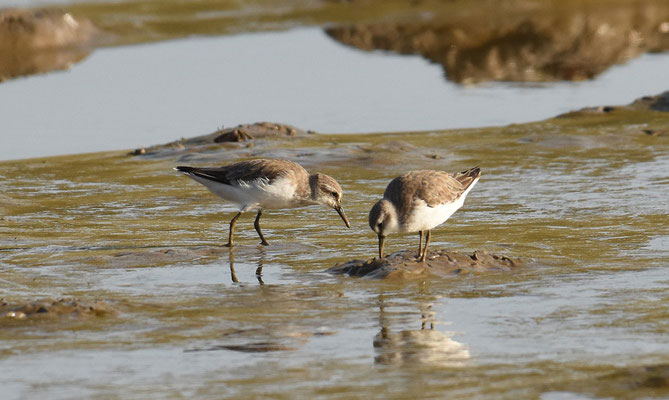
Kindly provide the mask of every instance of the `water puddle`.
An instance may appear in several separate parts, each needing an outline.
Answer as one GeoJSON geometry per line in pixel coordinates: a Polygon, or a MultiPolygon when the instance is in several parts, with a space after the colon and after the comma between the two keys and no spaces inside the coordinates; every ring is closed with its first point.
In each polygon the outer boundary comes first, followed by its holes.
{"type": "Polygon", "coordinates": [[[213,38],[193,38],[162,43],[98,49],[82,63],[74,65],[68,72],[57,72],[4,82],[0,91],[0,114],[5,134],[0,160],[140,147],[210,132],[219,127],[257,121],[278,121],[321,132],[339,133],[393,132],[511,124],[542,119],[567,111],[596,104],[620,104],[669,86],[669,79],[664,71],[669,63],[669,55],[646,55],[622,65],[615,66],[592,81],[555,83],[529,87],[511,83],[489,83],[467,88],[444,80],[441,68],[417,56],[401,56],[388,53],[353,50],[335,42],[319,29],[299,29],[278,33],[261,33],[213,38]]]}

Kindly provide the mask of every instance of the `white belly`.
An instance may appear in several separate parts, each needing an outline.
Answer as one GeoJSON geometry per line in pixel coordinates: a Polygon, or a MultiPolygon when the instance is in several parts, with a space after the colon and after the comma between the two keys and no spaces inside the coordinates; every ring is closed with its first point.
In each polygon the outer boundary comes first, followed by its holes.
{"type": "Polygon", "coordinates": [[[405,232],[412,232],[430,230],[444,222],[463,205],[464,201],[461,196],[456,202],[433,207],[429,207],[423,200],[416,200],[413,211],[403,226],[401,226],[401,230],[405,232]]]}
{"type": "Polygon", "coordinates": [[[193,176],[193,178],[208,188],[211,192],[224,199],[232,203],[240,205],[240,211],[246,211],[264,209],[277,209],[297,207],[304,204],[295,198],[295,186],[287,179],[280,179],[276,180],[270,185],[266,179],[260,179],[249,182],[241,182],[238,184],[228,185],[193,176]]]}
{"type": "Polygon", "coordinates": [[[423,200],[419,199],[415,201],[412,212],[407,219],[404,225],[400,227],[401,231],[406,232],[414,232],[424,230],[430,230],[443,223],[463,205],[467,195],[478,181],[478,177],[455,202],[436,206],[431,208],[423,200]]]}

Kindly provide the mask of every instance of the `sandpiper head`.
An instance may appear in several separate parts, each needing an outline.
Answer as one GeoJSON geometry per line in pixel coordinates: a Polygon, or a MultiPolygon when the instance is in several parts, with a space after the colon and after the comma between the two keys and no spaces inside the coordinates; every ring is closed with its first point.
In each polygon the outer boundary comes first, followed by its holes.
{"type": "Polygon", "coordinates": [[[386,234],[397,231],[397,216],[395,208],[391,202],[385,199],[382,199],[375,204],[370,211],[369,216],[369,224],[371,229],[378,235],[379,241],[379,257],[383,259],[383,250],[386,234]]]}
{"type": "Polygon", "coordinates": [[[342,189],[336,180],[326,174],[316,173],[309,176],[309,180],[311,192],[311,197],[314,202],[331,207],[336,210],[348,228],[351,227],[342,207],[342,199],[343,193],[342,189]]]}

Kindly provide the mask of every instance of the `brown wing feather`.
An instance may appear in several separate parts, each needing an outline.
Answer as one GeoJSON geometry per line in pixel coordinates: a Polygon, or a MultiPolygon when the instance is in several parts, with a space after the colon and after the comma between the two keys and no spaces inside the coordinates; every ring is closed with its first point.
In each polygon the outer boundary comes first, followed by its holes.
{"type": "Polygon", "coordinates": [[[426,202],[428,206],[433,207],[438,205],[456,201],[480,174],[480,168],[473,168],[454,175],[441,171],[427,170],[413,171],[402,175],[392,180],[386,189],[383,197],[394,203],[397,208],[410,207],[416,199],[420,199],[426,202]]]}
{"type": "Polygon", "coordinates": [[[271,183],[278,178],[292,174],[297,178],[301,178],[300,175],[308,177],[307,171],[298,164],[288,160],[260,159],[244,161],[220,167],[208,168],[194,168],[176,167],[180,170],[214,181],[226,184],[232,184],[240,181],[247,182],[262,178],[266,178],[271,183]]]}

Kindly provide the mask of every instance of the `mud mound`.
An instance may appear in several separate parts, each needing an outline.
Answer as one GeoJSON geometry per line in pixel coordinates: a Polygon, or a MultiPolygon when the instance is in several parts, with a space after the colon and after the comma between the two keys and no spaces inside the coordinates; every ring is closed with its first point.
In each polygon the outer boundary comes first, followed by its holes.
{"type": "Polygon", "coordinates": [[[23,319],[44,316],[72,316],[82,318],[111,315],[117,315],[118,311],[108,303],[103,301],[88,302],[79,300],[74,298],[63,298],[58,300],[48,299],[37,300],[29,303],[12,305],[0,299],[0,317],[15,319],[23,319]]]}
{"type": "Polygon", "coordinates": [[[350,276],[384,279],[388,278],[413,279],[434,275],[444,277],[452,277],[460,275],[476,274],[497,271],[509,271],[524,265],[524,261],[519,259],[512,259],[508,257],[491,254],[484,251],[476,251],[470,255],[453,251],[437,250],[429,252],[425,263],[416,262],[416,252],[406,250],[393,253],[382,259],[374,258],[366,260],[355,259],[329,268],[328,272],[336,274],[346,274],[350,276]]]}

